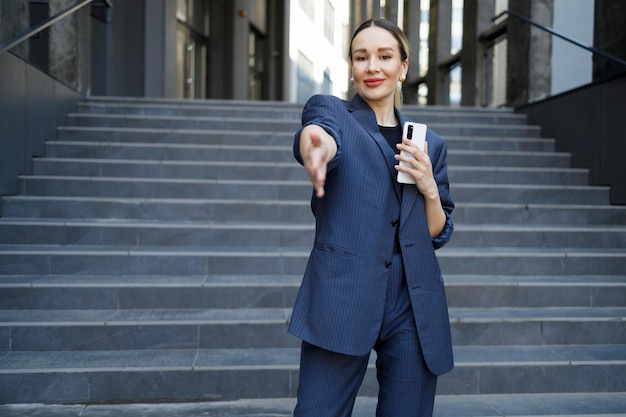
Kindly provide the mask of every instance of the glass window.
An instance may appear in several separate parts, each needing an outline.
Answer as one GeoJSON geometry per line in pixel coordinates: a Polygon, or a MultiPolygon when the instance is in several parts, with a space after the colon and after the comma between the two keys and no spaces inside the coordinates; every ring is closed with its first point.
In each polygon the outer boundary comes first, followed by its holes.
{"type": "Polygon", "coordinates": [[[314,64],[308,57],[301,52],[299,52],[298,57],[297,69],[298,87],[297,89],[298,93],[298,102],[306,102],[316,91],[316,85],[314,79],[314,64]]]}
{"type": "Polygon", "coordinates": [[[314,0],[299,0],[299,4],[300,8],[304,11],[311,20],[315,20],[315,4],[314,0]]]}
{"type": "Polygon", "coordinates": [[[334,45],[334,34],[335,14],[335,10],[333,5],[327,0],[326,2],[324,24],[324,33],[326,38],[334,45]]]}

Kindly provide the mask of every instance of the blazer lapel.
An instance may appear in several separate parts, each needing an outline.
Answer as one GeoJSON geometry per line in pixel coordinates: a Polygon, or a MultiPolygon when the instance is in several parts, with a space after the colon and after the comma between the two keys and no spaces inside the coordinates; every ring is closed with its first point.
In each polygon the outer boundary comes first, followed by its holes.
{"type": "Polygon", "coordinates": [[[400,184],[396,181],[397,176],[397,172],[394,167],[396,162],[394,157],[395,153],[379,130],[375,115],[372,109],[362,100],[360,96],[355,95],[349,104],[348,110],[364,129],[374,140],[383,154],[388,167],[389,171],[393,178],[394,187],[399,200],[401,193],[400,184]]]}
{"type": "MultiPolygon", "coordinates": [[[[409,184],[399,184],[396,179],[395,183],[402,187],[402,198],[401,223],[405,223],[404,222],[418,200],[422,202],[421,195],[418,191],[415,185],[409,184]]],[[[397,111],[396,114],[401,125],[403,126],[405,122],[410,121],[409,119],[404,116],[401,112],[397,111]]]]}

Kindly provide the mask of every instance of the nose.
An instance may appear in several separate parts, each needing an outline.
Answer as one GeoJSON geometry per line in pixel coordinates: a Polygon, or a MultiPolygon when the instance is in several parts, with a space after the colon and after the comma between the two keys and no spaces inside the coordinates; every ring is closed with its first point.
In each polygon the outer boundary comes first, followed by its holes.
{"type": "Polygon", "coordinates": [[[377,58],[372,58],[367,62],[369,63],[368,68],[367,67],[368,72],[377,72],[379,69],[378,61],[377,58]]]}

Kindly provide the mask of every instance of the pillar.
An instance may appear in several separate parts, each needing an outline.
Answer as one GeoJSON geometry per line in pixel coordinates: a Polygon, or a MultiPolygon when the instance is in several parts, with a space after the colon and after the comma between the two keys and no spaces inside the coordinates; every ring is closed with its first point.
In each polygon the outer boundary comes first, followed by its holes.
{"type": "MultiPolygon", "coordinates": [[[[12,39],[21,33],[30,28],[29,19],[29,0],[14,0],[12,1],[0,1],[0,44],[12,39]]],[[[11,49],[11,51],[27,60],[29,56],[28,41],[24,41],[11,49]]]]}
{"type": "Polygon", "coordinates": [[[461,88],[461,106],[484,106],[488,105],[485,99],[485,57],[486,51],[484,47],[478,40],[481,33],[482,33],[493,25],[492,19],[495,13],[495,0],[478,0],[474,1],[465,1],[463,9],[463,34],[461,58],[462,71],[461,88]]]}
{"type": "Polygon", "coordinates": [[[439,71],[438,64],[450,56],[451,46],[451,26],[452,0],[431,0],[430,3],[429,59],[427,80],[428,92],[428,97],[427,102],[431,105],[445,105],[449,104],[449,73],[439,71]]]}
{"type": "Polygon", "coordinates": [[[407,78],[403,86],[403,92],[404,102],[408,104],[418,104],[418,87],[417,82],[420,77],[420,61],[419,57],[420,45],[420,35],[421,15],[420,0],[404,0],[404,14],[403,29],[408,40],[411,53],[409,57],[409,66],[407,74],[407,78]]]}
{"type": "MultiPolygon", "coordinates": [[[[626,32],[624,29],[624,23],[626,20],[626,2],[622,1],[608,0],[595,0],[594,21],[594,47],[619,59],[626,60],[626,32]]],[[[625,67],[610,62],[603,58],[598,56],[593,56],[593,79],[596,81],[626,71],[625,67]]]]}
{"type": "Polygon", "coordinates": [[[384,11],[384,17],[389,20],[397,24],[398,22],[398,0],[386,0],[384,11]]]}
{"type": "MultiPolygon", "coordinates": [[[[507,77],[507,105],[513,107],[540,100],[549,96],[551,91],[551,58],[552,41],[551,34],[513,17],[509,17],[507,32],[508,38],[507,77]]],[[[521,2],[509,2],[509,9],[538,23],[548,27],[552,27],[553,7],[553,0],[532,0],[521,2]]]]}
{"type": "MultiPolygon", "coordinates": [[[[90,94],[90,64],[91,60],[90,53],[91,49],[90,44],[91,37],[90,20],[90,7],[84,7],[59,21],[50,27],[49,60],[49,72],[57,78],[78,91],[86,94],[90,94]]],[[[51,0],[49,4],[50,17],[67,8],[75,5],[75,0],[51,0]]]]}

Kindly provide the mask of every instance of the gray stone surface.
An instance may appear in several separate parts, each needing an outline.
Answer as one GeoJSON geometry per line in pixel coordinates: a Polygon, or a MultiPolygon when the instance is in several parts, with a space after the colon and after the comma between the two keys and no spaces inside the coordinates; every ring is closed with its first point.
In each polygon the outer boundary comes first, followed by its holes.
{"type": "MultiPolygon", "coordinates": [[[[571,416],[598,417],[602,416],[611,417],[626,416],[626,397],[622,394],[579,394],[571,395],[532,394],[528,395],[437,396],[433,417],[498,417],[511,416],[560,417],[571,416]]],[[[0,406],[0,412],[3,417],[199,417],[207,416],[216,417],[290,417],[296,400],[283,398],[262,400],[241,400],[220,402],[142,404],[95,405],[8,405],[0,406]]],[[[371,417],[375,415],[375,398],[367,397],[359,397],[355,405],[353,417],[371,417]]]]}
{"type": "MultiPolygon", "coordinates": [[[[35,175],[20,178],[21,194],[2,198],[3,217],[0,221],[0,404],[31,403],[0,406],[0,415],[101,416],[290,416],[297,387],[299,342],[285,331],[313,237],[313,220],[309,205],[310,187],[302,169],[293,160],[290,142],[301,111],[296,105],[172,100],[91,98],[48,145],[45,157],[34,159],[35,175]],[[258,133],[248,126],[262,119],[258,133]],[[74,404],[40,406],[35,403],[74,404]]],[[[570,168],[570,154],[554,152],[554,142],[509,110],[422,108],[408,106],[404,111],[434,128],[448,140],[456,232],[452,242],[438,253],[447,286],[456,368],[439,380],[436,416],[615,416],[626,411],[626,208],[608,206],[608,189],[587,186],[588,171],[570,168]]],[[[373,416],[377,386],[372,356],[354,416],[373,416]]]]}

